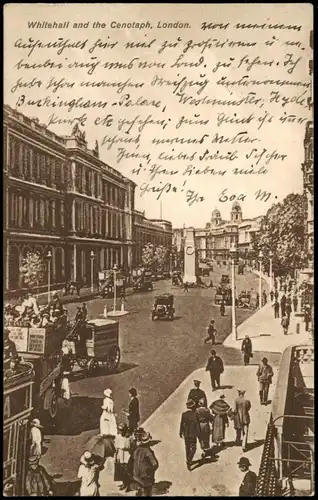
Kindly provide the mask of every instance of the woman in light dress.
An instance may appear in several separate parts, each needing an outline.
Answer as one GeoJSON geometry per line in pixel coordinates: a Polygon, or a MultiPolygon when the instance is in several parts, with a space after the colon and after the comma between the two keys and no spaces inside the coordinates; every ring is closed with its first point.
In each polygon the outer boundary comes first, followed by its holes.
{"type": "Polygon", "coordinates": [[[96,464],[92,455],[89,451],[85,451],[80,460],[80,464],[78,472],[78,477],[81,481],[79,496],[100,496],[99,489],[99,472],[101,467],[97,464],[96,464]]]}
{"type": "Polygon", "coordinates": [[[106,389],[104,392],[105,399],[104,397],[102,408],[103,412],[100,418],[100,434],[103,436],[117,436],[117,429],[116,418],[114,412],[114,405],[112,397],[112,392],[110,389],[106,389]]]}

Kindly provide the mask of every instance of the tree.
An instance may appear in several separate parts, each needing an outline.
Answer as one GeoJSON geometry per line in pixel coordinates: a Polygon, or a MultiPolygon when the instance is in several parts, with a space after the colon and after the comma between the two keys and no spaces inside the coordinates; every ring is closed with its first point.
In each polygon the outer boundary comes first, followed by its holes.
{"type": "Polygon", "coordinates": [[[26,256],[23,260],[19,271],[22,276],[24,282],[27,286],[31,288],[35,286],[39,286],[40,278],[44,270],[44,265],[40,255],[38,253],[34,253],[28,252],[26,256]]]}
{"type": "Polygon", "coordinates": [[[145,244],[142,250],[142,265],[148,268],[154,267],[155,261],[155,247],[152,243],[148,243],[146,244],[145,244]]]}
{"type": "Polygon", "coordinates": [[[269,252],[273,251],[273,272],[279,275],[289,273],[293,274],[294,269],[304,267],[306,255],[303,253],[304,248],[305,224],[304,195],[291,193],[281,202],[273,205],[268,211],[261,221],[260,230],[257,234],[254,241],[254,250],[257,256],[261,249],[264,255],[264,267],[269,269],[269,252]]]}
{"type": "Polygon", "coordinates": [[[155,251],[154,255],[155,259],[155,263],[158,268],[162,268],[167,262],[169,253],[167,248],[161,245],[156,247],[155,246],[155,251]]]}
{"type": "Polygon", "coordinates": [[[164,266],[167,261],[168,257],[168,249],[162,245],[156,246],[151,243],[147,243],[143,248],[142,253],[142,263],[145,267],[152,268],[160,268],[164,266]]]}

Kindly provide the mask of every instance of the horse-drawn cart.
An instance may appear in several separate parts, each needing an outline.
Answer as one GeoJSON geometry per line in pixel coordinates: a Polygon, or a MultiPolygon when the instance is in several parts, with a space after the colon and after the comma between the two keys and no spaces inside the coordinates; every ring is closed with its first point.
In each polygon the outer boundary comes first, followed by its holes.
{"type": "Polygon", "coordinates": [[[86,369],[88,375],[92,375],[99,365],[104,366],[109,373],[115,372],[118,367],[120,360],[119,333],[119,325],[117,321],[106,319],[95,319],[81,324],[64,340],[63,346],[68,347],[73,357],[73,361],[80,367],[86,369]]]}

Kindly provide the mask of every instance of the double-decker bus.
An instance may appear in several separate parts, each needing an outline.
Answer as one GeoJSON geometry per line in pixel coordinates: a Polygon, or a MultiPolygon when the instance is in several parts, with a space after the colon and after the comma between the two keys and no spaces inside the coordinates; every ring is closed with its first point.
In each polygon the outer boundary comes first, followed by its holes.
{"type": "Polygon", "coordinates": [[[4,496],[24,496],[27,459],[27,444],[29,429],[29,422],[32,410],[33,365],[31,363],[21,362],[18,367],[17,372],[12,374],[8,371],[4,371],[3,427],[3,492],[4,496]]]}

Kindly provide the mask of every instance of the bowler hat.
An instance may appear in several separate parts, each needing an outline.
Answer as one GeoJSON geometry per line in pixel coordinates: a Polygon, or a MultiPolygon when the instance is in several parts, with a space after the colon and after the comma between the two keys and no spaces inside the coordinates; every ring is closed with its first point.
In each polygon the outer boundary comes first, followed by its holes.
{"type": "Polygon", "coordinates": [[[213,348],[211,351],[212,356],[213,355],[217,354],[216,353],[216,352],[213,348]]]}
{"type": "Polygon", "coordinates": [[[194,380],[194,384],[199,385],[201,384],[201,381],[197,380],[194,380]]]}
{"type": "Polygon", "coordinates": [[[145,443],[143,444],[150,442],[152,438],[151,434],[147,432],[143,432],[140,436],[139,438],[140,442],[145,443]]]}
{"type": "Polygon", "coordinates": [[[129,393],[133,396],[137,396],[137,390],[135,388],[131,388],[130,390],[129,388],[129,393]]]}
{"type": "Polygon", "coordinates": [[[241,457],[239,460],[238,465],[241,466],[251,466],[251,464],[248,458],[246,457],[241,457]]]}

